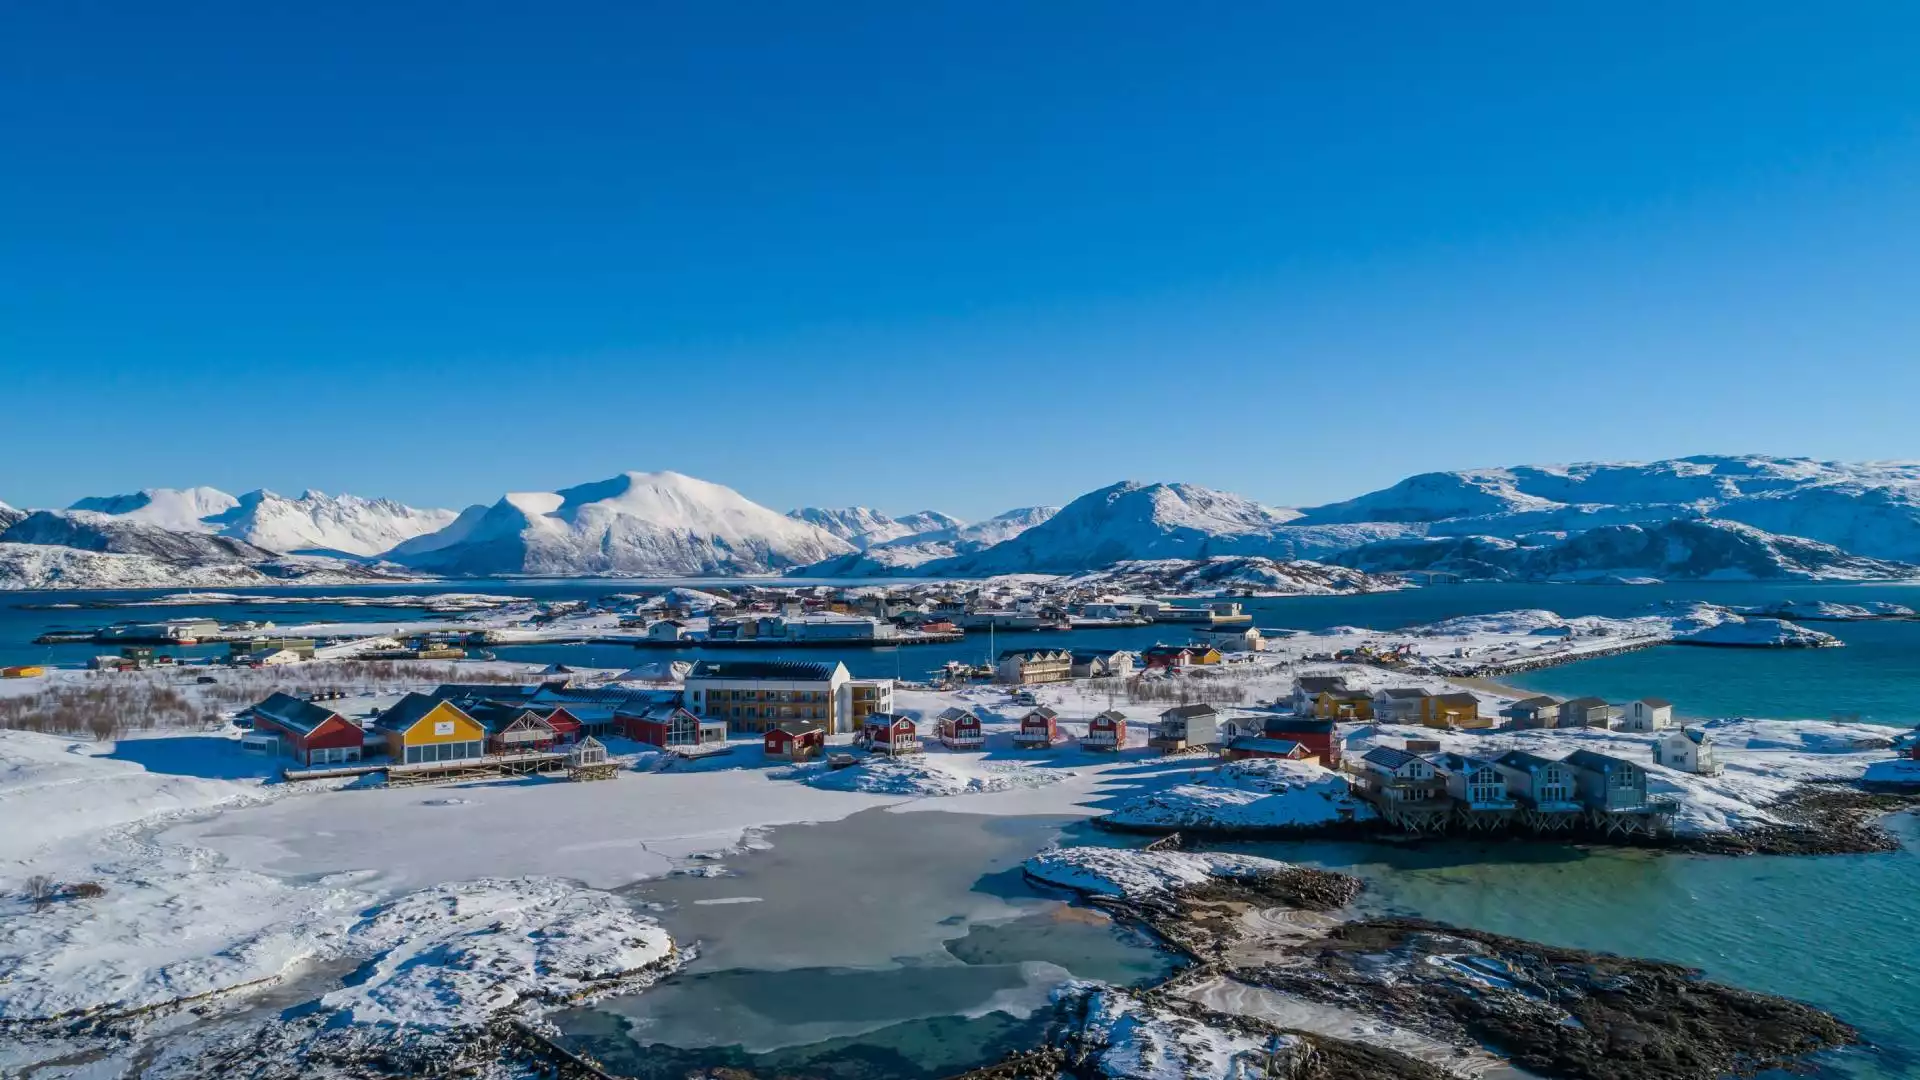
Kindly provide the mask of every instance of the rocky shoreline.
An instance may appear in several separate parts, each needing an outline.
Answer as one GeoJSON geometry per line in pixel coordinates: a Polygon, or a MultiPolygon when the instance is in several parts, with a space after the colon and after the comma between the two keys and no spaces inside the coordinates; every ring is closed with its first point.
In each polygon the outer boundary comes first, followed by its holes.
{"type": "MultiPolygon", "coordinates": [[[[1298,1000],[1362,1014],[1453,1047],[1482,1046],[1546,1080],[1710,1080],[1796,1066],[1809,1054],[1858,1042],[1858,1032],[1840,1019],[1799,1002],[1715,983],[1681,965],[1552,946],[1413,918],[1374,918],[1293,926],[1276,937],[1249,931],[1249,915],[1275,908],[1326,913],[1348,906],[1361,892],[1362,881],[1349,875],[1280,864],[1281,870],[1250,874],[1239,868],[1216,880],[1118,896],[1078,889],[1088,902],[1145,928],[1192,965],[1150,989],[1125,991],[1130,1007],[1179,1018],[1224,1037],[1291,1040],[1312,1050],[1294,1059],[1297,1076],[1361,1076],[1413,1080],[1454,1074],[1411,1055],[1208,1009],[1180,995],[1180,987],[1203,977],[1222,977],[1298,1000]]],[[[1041,1076],[1099,1077],[1101,1056],[1113,1049],[1090,1035],[1088,992],[1065,997],[1048,1047],[964,1075],[964,1080],[1041,1076]]],[[[1035,874],[1028,873],[1044,884],[1059,885],[1059,874],[1035,874]]]]}

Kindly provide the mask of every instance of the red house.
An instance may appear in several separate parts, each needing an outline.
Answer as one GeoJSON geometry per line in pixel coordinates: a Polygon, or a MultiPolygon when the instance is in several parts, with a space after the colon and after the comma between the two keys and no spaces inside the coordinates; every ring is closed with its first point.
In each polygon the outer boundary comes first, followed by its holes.
{"type": "Polygon", "coordinates": [[[1274,758],[1300,760],[1310,758],[1314,754],[1303,744],[1293,740],[1256,736],[1242,736],[1230,740],[1222,752],[1222,757],[1227,760],[1238,760],[1248,758],[1274,758]]]}
{"type": "Polygon", "coordinates": [[[972,750],[981,748],[985,742],[980,718],[970,711],[949,707],[937,716],[937,731],[940,742],[949,749],[962,750],[972,750]]]}
{"type": "Polygon", "coordinates": [[[914,722],[906,716],[887,713],[874,713],[867,718],[860,738],[871,752],[892,755],[920,752],[922,748],[914,722]]]}
{"type": "Polygon", "coordinates": [[[825,746],[825,730],[818,725],[795,722],[785,722],[767,731],[764,736],[764,754],[769,758],[797,761],[809,760],[818,756],[825,746]]]}
{"type": "Polygon", "coordinates": [[[614,725],[622,735],[637,742],[664,749],[685,750],[726,743],[726,723],[722,720],[701,718],[682,707],[668,703],[617,709],[614,716],[614,725]]]}
{"type": "Polygon", "coordinates": [[[1159,669],[1175,672],[1183,671],[1193,660],[1193,650],[1186,646],[1158,644],[1141,653],[1144,667],[1149,670],[1159,669]]]}
{"type": "Polygon", "coordinates": [[[251,741],[258,745],[265,743],[259,736],[272,736],[277,742],[279,751],[305,766],[347,763],[360,760],[365,737],[359,725],[327,709],[285,693],[276,693],[250,709],[256,734],[251,741]]]}
{"type": "Polygon", "coordinates": [[[1053,744],[1057,736],[1057,713],[1049,707],[1041,706],[1032,710],[1022,718],[1020,728],[1012,738],[1016,746],[1024,748],[1047,748],[1053,744]]]}
{"type": "Polygon", "coordinates": [[[1297,743],[1304,747],[1308,756],[1315,758],[1326,768],[1337,769],[1340,761],[1340,744],[1335,732],[1335,720],[1307,717],[1272,717],[1265,722],[1264,739],[1297,743]]]}
{"type": "Polygon", "coordinates": [[[545,716],[546,723],[553,730],[557,744],[567,745],[578,742],[582,736],[582,722],[564,708],[557,707],[545,716]]]}
{"type": "Polygon", "coordinates": [[[489,703],[464,710],[486,730],[486,752],[490,754],[530,753],[550,750],[557,742],[556,734],[542,710],[496,703],[489,703]]]}
{"type": "Polygon", "coordinates": [[[1083,749],[1102,750],[1118,750],[1126,746],[1127,722],[1125,716],[1116,710],[1108,710],[1096,716],[1089,722],[1087,734],[1081,738],[1080,743],[1083,749]]]}

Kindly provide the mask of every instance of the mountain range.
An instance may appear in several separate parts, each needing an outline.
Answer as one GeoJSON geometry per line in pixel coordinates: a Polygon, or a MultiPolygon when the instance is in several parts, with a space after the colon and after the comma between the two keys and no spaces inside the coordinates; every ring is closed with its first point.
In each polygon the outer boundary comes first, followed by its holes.
{"type": "Polygon", "coordinates": [[[310,491],[291,499],[261,490],[236,497],[211,488],[161,489],[81,500],[64,510],[19,511],[0,503],[0,587],[116,583],[218,567],[280,581],[291,575],[591,576],[661,577],[784,573],[828,577],[974,577],[1003,573],[1078,574],[1130,562],[1248,557],[1292,564],[1310,560],[1368,573],[1431,570],[1505,580],[1573,580],[1614,577],[1863,579],[1920,577],[1920,463],[1842,463],[1755,456],[1701,456],[1653,462],[1495,468],[1421,474],[1353,499],[1312,507],[1277,507],[1194,484],[1122,482],[1085,494],[1061,508],[1029,506],[973,524],[930,510],[894,517],[863,506],[774,511],[720,485],[669,472],[636,472],[549,492],[520,492],[458,512],[310,491]]]}

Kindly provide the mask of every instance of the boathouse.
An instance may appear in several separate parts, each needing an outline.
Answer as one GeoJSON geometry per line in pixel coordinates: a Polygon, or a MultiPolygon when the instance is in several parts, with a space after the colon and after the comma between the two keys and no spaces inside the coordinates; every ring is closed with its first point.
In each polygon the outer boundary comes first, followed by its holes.
{"type": "Polygon", "coordinates": [[[396,763],[411,764],[467,760],[483,756],[487,731],[478,721],[450,701],[442,701],[420,693],[410,693],[379,717],[373,726],[386,743],[388,756],[396,763]]]}
{"type": "Polygon", "coordinates": [[[1089,721],[1087,733],[1080,740],[1081,748],[1091,750],[1120,750],[1126,745],[1127,721],[1125,715],[1115,710],[1107,710],[1095,716],[1089,721]]]}
{"type": "Polygon", "coordinates": [[[978,750],[984,745],[984,736],[980,718],[971,711],[951,707],[938,714],[936,721],[936,731],[940,743],[948,749],[961,750],[978,750]]]}
{"type": "Polygon", "coordinates": [[[248,738],[252,745],[286,755],[306,766],[360,761],[363,751],[364,735],[359,725],[326,708],[285,693],[275,693],[249,710],[253,723],[253,732],[248,738]]]}

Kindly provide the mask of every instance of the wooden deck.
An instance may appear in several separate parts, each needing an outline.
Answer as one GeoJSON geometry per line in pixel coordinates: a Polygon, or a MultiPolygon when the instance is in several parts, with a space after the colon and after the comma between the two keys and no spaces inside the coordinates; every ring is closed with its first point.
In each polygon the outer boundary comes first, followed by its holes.
{"type": "Polygon", "coordinates": [[[316,769],[285,769],[281,778],[290,782],[359,776],[375,773],[386,773],[388,787],[488,779],[511,776],[565,772],[570,765],[570,755],[564,751],[486,755],[481,757],[429,763],[397,764],[379,761],[316,769]]]}

